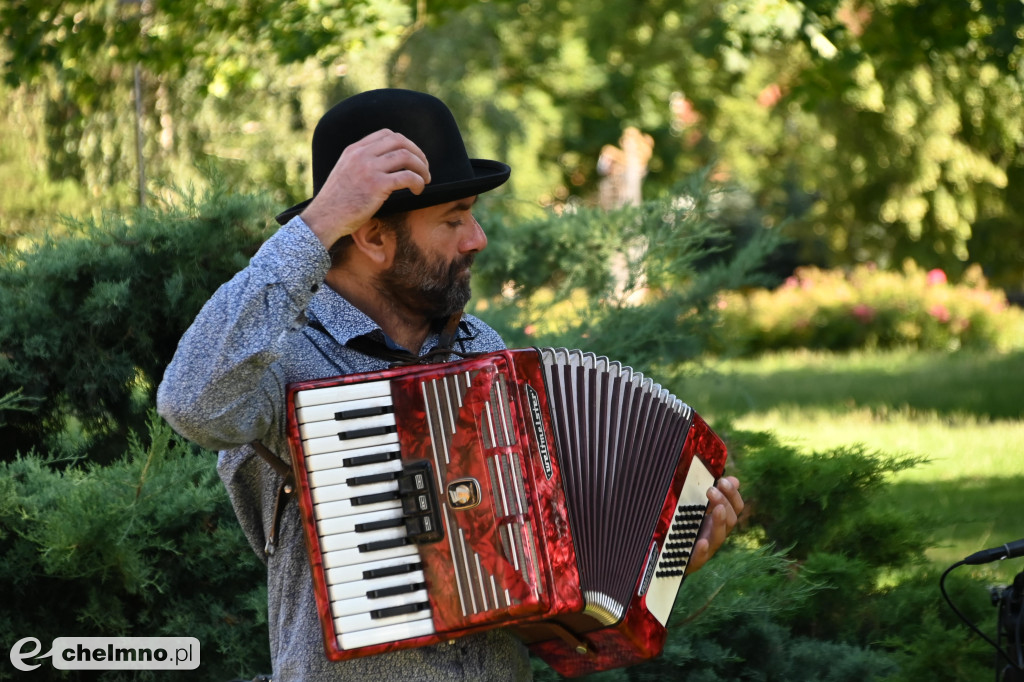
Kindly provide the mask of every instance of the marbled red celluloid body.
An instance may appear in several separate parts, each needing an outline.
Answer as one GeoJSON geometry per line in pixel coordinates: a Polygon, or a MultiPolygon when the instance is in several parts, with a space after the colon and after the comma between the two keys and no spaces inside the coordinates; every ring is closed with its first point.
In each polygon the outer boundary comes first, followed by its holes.
{"type": "MultiPolygon", "coordinates": [[[[667,635],[666,627],[651,614],[643,588],[644,575],[639,575],[637,589],[623,619],[615,625],[579,635],[588,648],[587,653],[580,653],[572,644],[560,639],[553,639],[531,645],[530,649],[564,677],[575,677],[643,662],[659,655],[663,649],[667,635]]],[[[671,485],[670,494],[666,500],[653,537],[652,546],[662,546],[668,533],[678,498],[694,458],[698,457],[717,480],[723,473],[727,454],[724,444],[699,415],[693,414],[693,422],[671,485]]]]}
{"type": "MultiPolygon", "coordinates": [[[[692,460],[699,457],[710,476],[721,477],[727,453],[720,440],[690,408],[682,406],[684,440],[668,455],[670,464],[657,488],[667,492],[662,506],[651,505],[651,526],[644,547],[651,546],[643,566],[626,586],[628,606],[619,622],[605,627],[582,613],[585,606],[578,554],[580,543],[597,536],[586,528],[574,528],[567,510],[566,469],[552,417],[554,402],[548,391],[542,349],[521,349],[493,353],[445,364],[407,367],[300,383],[288,388],[288,433],[326,655],[334,661],[441,642],[492,627],[515,627],[534,652],[564,675],[574,676],[640,662],[659,655],[666,641],[665,618],[670,600],[662,600],[661,617],[653,616],[646,602],[653,567],[664,545],[692,460]],[[387,380],[402,464],[429,461],[445,533],[442,540],[418,545],[434,633],[348,649],[341,648],[334,619],[314,501],[306,466],[307,457],[296,416],[295,396],[306,390],[387,380]],[[459,485],[474,493],[460,498],[459,485]]],[[[601,439],[601,434],[589,433],[588,439],[601,439]]],[[[605,414],[615,411],[605,404],[605,414]]]]}
{"type": "Polygon", "coordinates": [[[509,359],[517,352],[508,351],[448,364],[411,367],[305,382],[289,387],[289,413],[294,415],[294,396],[300,391],[380,380],[389,380],[403,464],[424,459],[432,463],[438,495],[444,508],[445,539],[417,546],[427,585],[435,634],[347,650],[340,647],[331,612],[331,604],[301,437],[295,423],[289,424],[289,435],[318,608],[328,659],[339,660],[443,641],[487,628],[499,627],[578,610],[583,606],[556,458],[548,445],[540,446],[546,422],[542,380],[527,363],[526,376],[520,376],[509,359]],[[510,444],[485,443],[484,414],[496,412],[492,402],[503,380],[510,444]],[[449,484],[466,479],[477,481],[481,490],[480,505],[465,509],[453,508],[446,495],[449,484]],[[521,501],[521,509],[500,509],[493,470],[501,468],[507,497],[521,501]],[[427,414],[434,409],[450,414],[450,429],[440,426],[427,414]],[[532,406],[526,392],[531,381],[538,406],[532,406]],[[435,404],[437,392],[447,397],[443,410],[435,404]],[[468,569],[464,566],[463,551],[473,556],[468,569]],[[488,460],[503,463],[488,468],[488,460]],[[464,540],[461,552],[455,539],[464,540]]]}

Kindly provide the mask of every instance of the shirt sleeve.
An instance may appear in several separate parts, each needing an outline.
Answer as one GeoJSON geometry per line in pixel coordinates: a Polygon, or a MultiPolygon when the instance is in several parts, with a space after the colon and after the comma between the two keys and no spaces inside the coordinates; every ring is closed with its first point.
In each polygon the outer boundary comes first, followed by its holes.
{"type": "Polygon", "coordinates": [[[284,412],[285,384],[278,362],[285,335],[306,325],[305,310],[324,278],[331,262],[327,251],[303,221],[296,217],[266,240],[249,264],[213,294],[182,338],[157,391],[157,411],[182,435],[206,448],[218,450],[234,447],[263,437],[284,412]]]}

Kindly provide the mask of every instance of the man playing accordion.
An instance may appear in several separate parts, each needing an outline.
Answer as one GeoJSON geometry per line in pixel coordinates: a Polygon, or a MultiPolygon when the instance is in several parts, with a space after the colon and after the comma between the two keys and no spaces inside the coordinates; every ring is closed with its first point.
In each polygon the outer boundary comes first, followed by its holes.
{"type": "MultiPolygon", "coordinates": [[[[488,240],[472,213],[477,196],[506,182],[511,170],[501,162],[469,158],[454,118],[444,104],[427,94],[401,90],[377,90],[350,97],[332,108],[321,120],[313,136],[314,197],[277,216],[282,227],[265,242],[248,266],[213,294],[183,338],[158,390],[158,410],[178,432],[204,447],[220,451],[217,467],[248,540],[267,565],[271,657],[274,680],[529,680],[529,654],[517,638],[504,629],[493,629],[440,644],[333,663],[326,658],[297,504],[282,493],[281,475],[249,445],[257,441],[287,461],[286,387],[294,382],[384,369],[395,359],[428,355],[439,346],[465,353],[493,352],[505,347],[497,333],[478,319],[461,313],[470,296],[470,265],[488,240]]],[[[710,507],[687,570],[699,568],[721,545],[743,507],[736,478],[725,477],[707,493],[710,507]]]]}

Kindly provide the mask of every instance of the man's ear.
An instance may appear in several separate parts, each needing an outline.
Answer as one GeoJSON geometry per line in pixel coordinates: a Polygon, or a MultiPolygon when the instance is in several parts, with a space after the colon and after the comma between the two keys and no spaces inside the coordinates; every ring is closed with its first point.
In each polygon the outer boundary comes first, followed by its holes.
{"type": "Polygon", "coordinates": [[[351,234],[354,242],[353,246],[366,258],[375,265],[382,268],[390,267],[395,253],[395,236],[393,230],[387,229],[378,219],[372,218],[351,234]]]}

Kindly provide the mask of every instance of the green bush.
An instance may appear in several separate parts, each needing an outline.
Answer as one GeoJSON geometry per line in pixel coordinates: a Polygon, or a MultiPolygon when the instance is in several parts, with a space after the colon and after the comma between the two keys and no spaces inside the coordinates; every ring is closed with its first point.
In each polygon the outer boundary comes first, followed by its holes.
{"type": "MultiPolygon", "coordinates": [[[[935,572],[925,567],[924,551],[933,541],[918,518],[897,514],[895,505],[881,504],[893,494],[888,485],[892,475],[920,463],[918,458],[871,453],[859,446],[838,448],[824,452],[806,453],[780,443],[770,435],[732,432],[731,442],[749,505],[744,535],[759,543],[787,548],[786,556],[794,561],[793,574],[818,587],[793,614],[790,623],[794,636],[884,652],[894,667],[883,679],[911,681],[922,679],[955,681],[981,678],[962,676],[964,670],[992,670],[992,649],[968,631],[941,598],[935,572]],[[945,669],[934,669],[933,661],[945,660],[945,669]],[[931,671],[927,679],[918,675],[925,668],[931,671]]],[[[985,583],[966,575],[956,580],[958,600],[977,623],[995,622],[985,583]]],[[[811,676],[785,679],[835,679],[811,676]]]]}
{"type": "MultiPolygon", "coordinates": [[[[145,442],[132,436],[130,448],[123,458],[107,465],[76,466],[31,455],[0,463],[0,582],[4,587],[4,603],[0,615],[0,640],[8,646],[25,637],[37,637],[47,650],[55,637],[197,637],[201,647],[200,679],[223,680],[269,670],[264,570],[245,540],[216,473],[212,453],[203,452],[176,436],[162,420],[152,417],[145,442]]],[[[106,672],[98,677],[105,682],[159,679],[159,672],[106,672]]],[[[59,676],[47,660],[41,660],[40,679],[59,676]]],[[[90,673],[64,674],[60,679],[97,679],[90,673]]],[[[0,679],[13,679],[9,668],[0,666],[0,679]]]]}
{"type": "MultiPolygon", "coordinates": [[[[242,535],[214,471],[213,457],[178,439],[158,420],[145,421],[155,384],[186,325],[216,286],[239,268],[268,231],[268,207],[260,199],[211,193],[198,202],[80,225],[70,237],[9,255],[0,266],[0,460],[0,577],[7,597],[0,618],[4,641],[63,636],[195,636],[202,642],[204,679],[223,679],[268,671],[264,571],[242,535]]],[[[789,680],[933,679],[951,681],[990,665],[990,653],[964,631],[938,599],[935,580],[915,568],[926,542],[912,519],[893,516],[874,503],[885,492],[888,474],[913,462],[848,448],[807,456],[762,435],[729,433],[732,469],[741,475],[751,511],[728,549],[686,583],[664,655],[648,664],[605,674],[606,679],[789,680]]],[[[510,320],[525,330],[509,344],[591,345],[603,353],[647,370],[692,357],[709,344],[709,330],[718,310],[712,303],[720,290],[752,281],[772,239],[753,240],[726,262],[703,269],[696,264],[715,240],[714,222],[699,201],[690,207],[657,201],[610,215],[581,211],[573,216],[547,217],[525,232],[539,236],[537,246],[508,229],[494,240],[515,245],[480,261],[486,319],[510,320]]],[[[967,610],[983,622],[985,589],[966,576],[956,583],[967,610]]],[[[987,337],[985,319],[967,326],[987,337]]],[[[145,672],[105,680],[150,679],[145,672]]],[[[539,679],[552,674],[538,662],[539,679]]]]}
{"type": "Polygon", "coordinates": [[[510,224],[500,213],[480,216],[491,242],[476,260],[474,290],[478,295],[477,312],[500,331],[511,347],[552,345],[591,350],[645,372],[698,357],[708,350],[718,312],[712,304],[719,292],[740,287],[763,286],[769,277],[761,270],[766,258],[782,243],[776,231],[760,229],[729,253],[730,237],[713,200],[720,192],[700,174],[690,179],[677,196],[613,210],[579,207],[510,224]]]}
{"type": "MultiPolygon", "coordinates": [[[[865,680],[962,682],[967,679],[985,679],[994,673],[991,648],[969,632],[941,598],[935,573],[920,566],[927,539],[916,519],[891,516],[876,511],[888,493],[888,476],[915,463],[913,459],[872,454],[861,448],[843,448],[810,455],[784,445],[771,436],[717,428],[728,437],[733,471],[742,477],[747,509],[740,527],[723,550],[700,571],[685,580],[669,624],[668,640],[662,656],[642,665],[590,676],[591,681],[676,679],[688,682],[723,682],[737,680],[859,682],[865,680]]],[[[955,599],[977,624],[995,624],[985,585],[966,573],[948,581],[955,599]]],[[[534,662],[538,681],[559,679],[543,662],[534,662]]]]}
{"type": "Polygon", "coordinates": [[[800,268],[780,288],[724,293],[715,302],[721,314],[720,338],[729,340],[718,347],[719,352],[748,354],[782,349],[803,348],[833,350],[909,348],[924,350],[1007,350],[1021,347],[1024,329],[1024,311],[1010,306],[1003,292],[989,287],[978,266],[969,267],[960,284],[950,284],[940,269],[926,272],[909,261],[901,272],[885,272],[864,264],[847,271],[800,268]]]}
{"type": "Polygon", "coordinates": [[[185,329],[214,290],[244,266],[269,232],[273,211],[265,199],[230,194],[217,186],[200,197],[184,195],[177,206],[157,206],[120,215],[107,213],[101,220],[68,221],[66,234],[0,257],[0,396],[20,390],[35,412],[0,412],[0,460],[34,448],[51,452],[68,428],[76,429],[92,457],[101,461],[124,451],[127,430],[142,428],[157,384],[185,329]]]}

